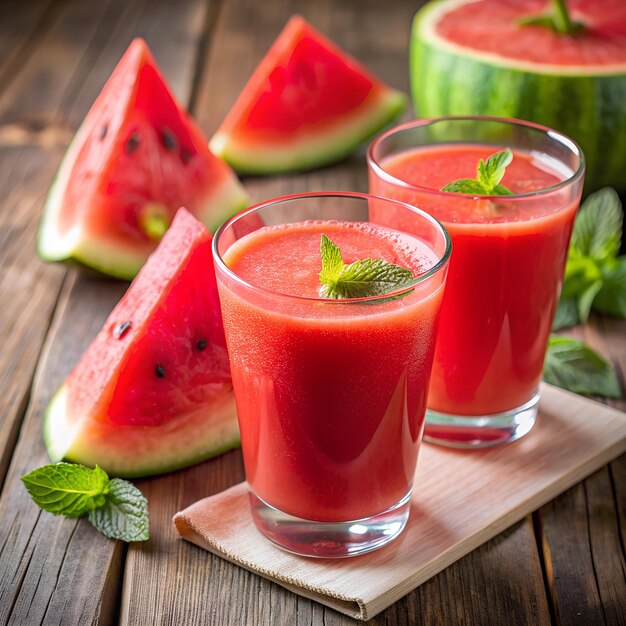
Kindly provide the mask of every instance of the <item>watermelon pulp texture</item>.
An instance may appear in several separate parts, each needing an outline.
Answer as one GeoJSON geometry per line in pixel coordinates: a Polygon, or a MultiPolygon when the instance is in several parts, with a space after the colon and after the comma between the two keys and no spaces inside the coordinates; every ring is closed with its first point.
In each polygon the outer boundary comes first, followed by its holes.
{"type": "Polygon", "coordinates": [[[234,105],[210,142],[211,148],[239,172],[263,174],[309,169],[339,160],[349,155],[362,143],[399,115],[405,107],[406,99],[403,94],[388,87],[299,16],[294,16],[287,24],[255,71],[234,105]]]}
{"type": "Polygon", "coordinates": [[[552,127],[574,138],[582,147],[586,157],[586,189],[591,190],[605,185],[626,189],[626,7],[624,0],[568,0],[571,17],[585,25],[584,29],[571,36],[559,35],[546,26],[520,26],[516,20],[545,11],[549,5],[544,0],[518,0],[511,2],[496,0],[443,0],[430,3],[417,13],[413,24],[410,55],[412,92],[416,113],[424,118],[451,115],[490,115],[530,120],[552,127]]]}
{"type": "Polygon", "coordinates": [[[111,474],[122,476],[137,476],[157,473],[188,465],[238,445],[239,439],[230,374],[211,254],[211,234],[188,212],[181,208],[156,252],[152,255],[47,409],[44,436],[52,461],[64,459],[89,465],[97,464],[111,474]]]}
{"type": "Polygon", "coordinates": [[[40,256],[49,261],[73,260],[104,273],[127,279],[132,278],[155,247],[180,206],[185,206],[213,231],[228,217],[248,204],[247,195],[230,168],[210,152],[204,134],[175,99],[162,76],[145,42],[137,38],[127,50],[89,112],[67,151],[47,199],[38,244],[40,256]]]}

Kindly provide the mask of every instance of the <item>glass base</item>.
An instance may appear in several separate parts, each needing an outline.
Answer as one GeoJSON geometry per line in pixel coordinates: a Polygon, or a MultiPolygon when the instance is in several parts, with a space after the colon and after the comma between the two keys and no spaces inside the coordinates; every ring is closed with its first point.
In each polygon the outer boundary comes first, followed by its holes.
{"type": "Polygon", "coordinates": [[[484,448],[511,442],[516,440],[525,435],[533,428],[538,412],[539,392],[530,401],[519,407],[508,411],[492,415],[474,416],[451,415],[427,409],[424,441],[435,444],[458,448],[484,448]]]}
{"type": "Polygon", "coordinates": [[[409,514],[411,492],[390,509],[371,517],[347,522],[317,522],[289,515],[269,505],[249,490],[249,494],[252,516],[259,531],[270,540],[283,549],[302,556],[322,558],[342,558],[355,556],[378,549],[397,537],[405,527],[409,514]]]}

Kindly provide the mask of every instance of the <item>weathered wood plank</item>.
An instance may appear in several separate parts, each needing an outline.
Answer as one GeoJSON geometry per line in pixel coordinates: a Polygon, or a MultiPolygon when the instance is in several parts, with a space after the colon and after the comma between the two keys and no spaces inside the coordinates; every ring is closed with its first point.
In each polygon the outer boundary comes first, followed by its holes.
{"type": "MultiPolygon", "coordinates": [[[[192,623],[273,624],[353,624],[350,618],[296,595],[177,539],[170,517],[179,509],[200,498],[224,489],[243,478],[239,451],[176,474],[142,482],[141,487],[160,511],[152,520],[154,537],[149,546],[131,545],[127,556],[120,623],[125,624],[177,624],[185,617],[192,623]]],[[[384,3],[368,0],[353,4],[323,0],[313,3],[300,0],[260,3],[249,0],[226,0],[208,46],[208,56],[197,94],[195,114],[209,135],[216,129],[251,73],[291,14],[300,13],[394,86],[407,90],[407,45],[410,22],[417,5],[411,1],[395,2],[392,10],[384,3]]],[[[549,612],[531,522],[529,518],[453,566],[375,618],[372,624],[482,623],[539,624],[549,622],[549,612]]],[[[366,167],[362,151],[341,164],[302,175],[247,178],[244,183],[257,201],[278,195],[322,189],[367,190],[366,167]]]]}
{"type": "MultiPolygon", "coordinates": [[[[539,510],[541,540],[548,587],[558,621],[563,624],[620,624],[626,622],[626,564],[623,541],[624,533],[624,511],[626,507],[626,493],[622,485],[626,474],[626,454],[539,510]]],[[[626,321],[602,316],[593,315],[587,324],[560,333],[585,341],[611,362],[619,378],[622,390],[626,389],[624,374],[626,370],[626,321]]],[[[626,410],[626,399],[605,401],[622,410],[626,410]]]]}
{"type": "MultiPolygon", "coordinates": [[[[3,298],[22,296],[21,307],[1,308],[2,330],[13,330],[12,352],[18,353],[32,340],[32,353],[25,353],[31,368],[19,380],[18,372],[5,370],[13,384],[17,384],[16,399],[8,408],[15,435],[27,395],[30,379],[48,320],[40,333],[41,325],[30,330],[27,325],[29,308],[41,309],[49,318],[64,271],[43,265],[34,255],[33,244],[42,197],[58,161],[59,150],[48,154],[41,146],[44,129],[55,129],[65,142],[82,117],[133,36],[144,34],[167,76],[172,76],[175,89],[184,102],[190,95],[197,48],[206,5],[202,0],[190,0],[184,3],[110,0],[101,3],[76,1],[67,5],[42,39],[9,90],[0,94],[0,120],[3,128],[26,129],[26,133],[5,134],[14,150],[26,150],[22,143],[30,144],[37,157],[30,166],[40,178],[20,174],[19,160],[7,168],[7,180],[0,180],[3,280],[13,279],[1,284],[3,298]],[[20,287],[29,275],[48,272],[40,282],[49,284],[52,296],[44,303],[20,287]],[[174,41],[166,37],[166,29],[178,39],[174,41]],[[26,216],[20,223],[10,221],[21,215],[26,216]],[[12,259],[23,252],[18,265],[12,259]],[[58,272],[56,283],[50,278],[58,272]]],[[[112,623],[117,612],[125,545],[100,536],[86,521],[75,522],[37,511],[20,482],[18,477],[47,460],[41,441],[41,419],[46,403],[96,333],[127,285],[78,277],[73,274],[64,288],[40,366],[0,502],[0,623],[47,624],[112,623]]],[[[16,355],[3,350],[0,354],[1,373],[16,355]]]]}

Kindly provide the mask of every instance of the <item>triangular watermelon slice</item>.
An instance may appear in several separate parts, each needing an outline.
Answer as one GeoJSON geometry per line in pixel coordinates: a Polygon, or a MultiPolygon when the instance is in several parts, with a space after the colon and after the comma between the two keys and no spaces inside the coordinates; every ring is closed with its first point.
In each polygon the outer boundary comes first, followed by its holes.
{"type": "Polygon", "coordinates": [[[130,477],[154,474],[189,465],[239,445],[239,434],[211,251],[211,234],[188,212],[181,208],[157,250],[149,259],[105,323],[102,329],[49,405],[45,415],[44,440],[52,461],[64,459],[92,466],[97,464],[111,474],[130,477]]]}
{"type": "Polygon", "coordinates": [[[231,110],[211,140],[210,148],[241,173],[265,174],[310,169],[345,158],[361,144],[398,116],[406,106],[405,95],[388,87],[299,16],[294,16],[289,21],[255,71],[231,110]]]}
{"type": "Polygon", "coordinates": [[[185,206],[213,231],[224,220],[248,204],[247,195],[230,168],[211,153],[201,130],[174,98],[144,41],[134,39],[93,105],[67,151],[48,196],[38,242],[39,254],[46,261],[75,261],[106,274],[126,279],[132,279],[155,247],[180,206],[185,206]]]}

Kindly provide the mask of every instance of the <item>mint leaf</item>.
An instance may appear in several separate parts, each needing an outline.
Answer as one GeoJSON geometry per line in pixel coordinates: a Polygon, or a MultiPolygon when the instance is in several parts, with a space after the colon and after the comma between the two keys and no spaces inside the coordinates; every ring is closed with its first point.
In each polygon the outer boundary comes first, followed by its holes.
{"type": "Polygon", "coordinates": [[[320,250],[322,261],[322,269],[319,275],[321,284],[320,293],[325,298],[336,299],[370,297],[387,293],[407,283],[414,277],[411,271],[400,266],[386,262],[380,259],[375,260],[370,258],[356,261],[348,265],[344,264],[340,250],[325,234],[321,234],[320,250]]]}
{"type": "Polygon", "coordinates": [[[577,303],[575,298],[560,298],[553,322],[552,327],[554,331],[575,326],[580,322],[577,303]]]}
{"type": "Polygon", "coordinates": [[[49,512],[57,515],[61,514],[70,517],[79,517],[92,510],[104,504],[108,490],[109,480],[107,474],[97,466],[93,469],[84,466],[67,463],[58,463],[41,467],[32,471],[21,478],[26,488],[38,506],[49,512]]]}
{"type": "Polygon", "coordinates": [[[101,532],[109,537],[126,541],[141,541],[149,538],[149,529],[147,501],[141,492],[129,482],[116,478],[109,480],[107,475],[97,464],[94,469],[81,465],[61,462],[56,464],[46,465],[32,471],[21,478],[36,504],[45,510],[54,514],[75,518],[88,514],[89,521],[101,532]]]}
{"type": "Polygon", "coordinates": [[[512,162],[513,156],[512,151],[508,147],[488,157],[487,161],[480,159],[477,165],[477,175],[476,179],[460,179],[452,182],[444,186],[441,190],[447,192],[477,195],[512,195],[512,193],[506,186],[499,184],[505,173],[507,166],[512,162]]]}
{"type": "Polygon", "coordinates": [[[587,257],[599,262],[615,257],[619,252],[624,218],[620,200],[614,189],[606,187],[588,196],[579,211],[573,229],[570,247],[570,254],[575,257],[587,257]]]}
{"type": "Polygon", "coordinates": [[[565,0],[552,0],[550,9],[546,12],[534,15],[525,16],[517,20],[517,24],[521,26],[544,26],[550,28],[559,35],[570,35],[575,33],[584,28],[583,24],[579,22],[571,20],[565,0]]]}
{"type": "Polygon", "coordinates": [[[599,395],[617,398],[621,397],[621,393],[617,379],[609,364],[593,350],[580,341],[563,337],[551,336],[549,342],[543,373],[544,380],[549,383],[579,394],[592,395],[599,395]]]}
{"type": "Polygon", "coordinates": [[[603,274],[603,283],[593,303],[594,308],[598,311],[619,317],[626,318],[626,256],[620,256],[614,263],[609,265],[603,274]]]}
{"type": "Polygon", "coordinates": [[[111,538],[126,541],[143,541],[149,539],[149,522],[147,500],[140,490],[130,483],[114,477],[109,484],[109,492],[103,505],[89,512],[89,521],[101,532],[111,538]]]}
{"type": "Polygon", "coordinates": [[[612,188],[604,188],[589,196],[580,209],[575,221],[567,260],[561,300],[575,300],[581,322],[586,321],[591,309],[621,317],[626,317],[626,261],[624,256],[616,258],[620,247],[624,216],[619,197],[612,188]]]}

